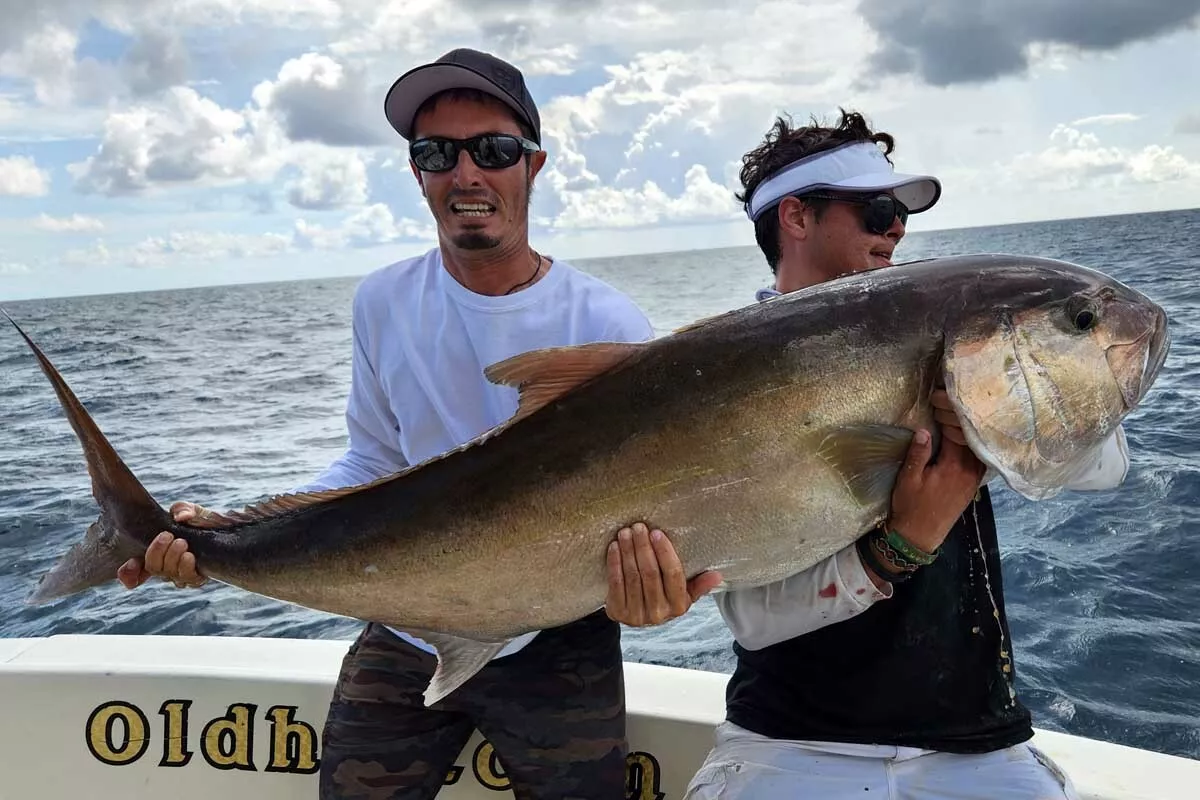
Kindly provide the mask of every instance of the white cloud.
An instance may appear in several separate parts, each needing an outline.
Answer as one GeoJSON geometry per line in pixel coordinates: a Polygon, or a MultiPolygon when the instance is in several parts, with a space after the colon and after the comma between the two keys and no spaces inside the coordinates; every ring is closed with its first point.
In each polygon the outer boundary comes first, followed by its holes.
{"type": "Polygon", "coordinates": [[[365,202],[365,187],[346,185],[329,195],[332,164],[336,161],[351,172],[344,179],[365,181],[365,169],[355,155],[332,155],[327,145],[345,146],[381,143],[382,112],[368,109],[370,97],[364,75],[327,57],[309,53],[283,63],[275,80],[262,81],[252,92],[252,102],[240,109],[225,108],[190,86],[174,86],[156,100],[139,103],[109,114],[105,122],[103,136],[95,154],[67,168],[80,191],[111,196],[131,195],[174,186],[211,186],[269,182],[287,165],[302,167],[305,177],[291,190],[293,199],[306,207],[330,207],[365,202]]]}
{"type": "Polygon", "coordinates": [[[1140,115],[1129,113],[1115,113],[1109,114],[1095,115],[1078,119],[1070,123],[1071,126],[1076,128],[1088,125],[1107,125],[1136,122],[1142,118],[1140,115]]]}
{"type": "Polygon", "coordinates": [[[273,117],[290,141],[308,141],[340,146],[355,145],[361,146],[382,144],[391,140],[390,128],[383,119],[381,93],[369,84],[366,74],[361,69],[348,66],[328,56],[310,52],[283,63],[275,80],[262,82],[252,94],[258,108],[273,117]]]}
{"type": "Polygon", "coordinates": [[[303,162],[301,176],[288,187],[288,200],[294,207],[311,210],[322,210],[366,204],[368,197],[368,179],[366,162],[357,153],[320,153],[303,162]]]}
{"type": "Polygon", "coordinates": [[[172,86],[185,84],[190,70],[190,57],[178,31],[151,30],[143,32],[122,57],[120,66],[121,76],[135,95],[151,94],[172,86]]]}
{"type": "Polygon", "coordinates": [[[105,226],[102,221],[93,217],[83,216],[75,214],[65,218],[56,218],[43,214],[33,221],[33,226],[38,229],[54,233],[91,233],[103,231],[105,226]]]}
{"type": "Polygon", "coordinates": [[[296,247],[303,249],[337,249],[345,247],[370,247],[407,239],[436,241],[436,232],[430,224],[406,218],[397,220],[386,205],[377,203],[364,208],[347,218],[339,227],[329,228],[300,219],[296,221],[293,242],[296,247]]]}
{"type": "Polygon", "coordinates": [[[1179,181],[1200,180],[1200,162],[1192,161],[1170,147],[1152,144],[1136,150],[1104,145],[1095,134],[1082,132],[1072,126],[1059,124],[1050,135],[1051,145],[1038,153],[1024,153],[1014,159],[1008,170],[1012,180],[1030,180],[1051,188],[1063,190],[1085,187],[1116,187],[1128,182],[1139,183],[1161,183],[1179,181]]]}
{"type": "Polygon", "coordinates": [[[557,229],[641,227],[667,223],[700,223],[736,219],[740,214],[740,208],[734,200],[732,189],[712,181],[706,168],[700,165],[693,165],[685,172],[683,188],[677,196],[671,196],[652,181],[645,181],[640,188],[619,189],[607,186],[602,186],[561,193],[565,208],[550,226],[557,229]]]}
{"type": "Polygon", "coordinates": [[[39,168],[32,158],[25,156],[12,156],[0,159],[0,196],[4,195],[30,197],[43,196],[50,192],[51,180],[48,172],[39,168]]]}
{"type": "Polygon", "coordinates": [[[61,263],[78,266],[119,266],[145,268],[186,267],[211,261],[265,258],[307,250],[335,250],[347,248],[368,248],[404,241],[437,241],[432,225],[407,218],[396,219],[386,204],[372,204],[348,216],[337,226],[328,227],[297,219],[291,230],[284,232],[269,231],[256,234],[238,234],[207,230],[173,230],[160,236],[149,236],[128,246],[111,246],[102,239],[87,247],[70,249],[60,257],[61,263]]]}
{"type": "Polygon", "coordinates": [[[256,235],[236,234],[208,231],[172,231],[164,235],[148,237],[129,247],[110,248],[104,241],[98,241],[89,248],[68,250],[61,259],[63,263],[74,265],[99,266],[109,265],[147,268],[185,265],[189,262],[262,257],[286,252],[292,246],[289,237],[270,233],[256,235]]]}
{"type": "Polygon", "coordinates": [[[173,87],[160,103],[141,105],[109,115],[97,154],[67,168],[81,191],[112,196],[141,193],[156,186],[193,183],[207,185],[242,181],[256,173],[266,178],[274,171],[271,158],[249,128],[246,118],[238,112],[226,109],[188,87],[173,87]]]}

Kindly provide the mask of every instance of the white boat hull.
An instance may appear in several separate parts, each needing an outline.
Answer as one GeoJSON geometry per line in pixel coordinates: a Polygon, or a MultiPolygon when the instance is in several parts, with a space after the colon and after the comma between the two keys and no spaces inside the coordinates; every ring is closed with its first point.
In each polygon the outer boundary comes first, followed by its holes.
{"type": "MultiPolygon", "coordinates": [[[[256,638],[87,635],[27,639],[0,639],[0,800],[54,800],[58,798],[170,798],[176,800],[253,797],[257,800],[315,799],[321,728],[347,641],[256,638]]],[[[630,799],[678,800],[711,745],[713,727],[723,719],[725,674],[630,663],[626,666],[629,748],[630,799]]],[[[1193,800],[1200,795],[1200,762],[1039,729],[1033,741],[1068,772],[1085,800],[1193,800]]],[[[495,798],[508,785],[489,745],[476,734],[458,759],[439,799],[495,798]]]]}

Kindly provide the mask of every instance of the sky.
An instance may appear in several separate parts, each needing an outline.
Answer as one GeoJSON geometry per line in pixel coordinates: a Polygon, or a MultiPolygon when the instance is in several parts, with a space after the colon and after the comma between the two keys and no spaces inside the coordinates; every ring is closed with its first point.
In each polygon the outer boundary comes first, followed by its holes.
{"type": "Polygon", "coordinates": [[[531,239],[539,250],[566,259],[753,244],[752,228],[734,198],[741,155],[758,144],[777,114],[831,121],[840,107],[857,110],[898,140],[893,158],[899,171],[938,175],[945,189],[938,206],[909,220],[909,231],[1200,207],[1200,0],[748,0],[740,7],[723,0],[40,0],[0,0],[0,256],[0,300],[366,273],[435,245],[433,224],[409,170],[405,144],[383,119],[383,94],[401,73],[458,46],[476,46],[520,66],[541,109],[548,161],[535,186],[531,239]]]}

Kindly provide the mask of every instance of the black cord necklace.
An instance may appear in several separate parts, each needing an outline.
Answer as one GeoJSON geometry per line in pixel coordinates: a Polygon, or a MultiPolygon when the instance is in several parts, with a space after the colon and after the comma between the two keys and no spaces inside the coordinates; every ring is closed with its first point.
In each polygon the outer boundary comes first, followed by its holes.
{"type": "Polygon", "coordinates": [[[542,257],[535,251],[531,249],[531,253],[534,259],[534,270],[530,277],[523,281],[515,285],[508,290],[505,295],[511,294],[518,289],[532,282],[540,272],[542,264],[542,257]]]}

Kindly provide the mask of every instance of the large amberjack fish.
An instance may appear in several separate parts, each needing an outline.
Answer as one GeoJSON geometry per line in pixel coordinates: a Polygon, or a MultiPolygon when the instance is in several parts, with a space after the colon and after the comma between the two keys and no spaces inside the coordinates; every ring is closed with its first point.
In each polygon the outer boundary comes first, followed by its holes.
{"type": "Polygon", "coordinates": [[[1123,418],[1144,399],[1170,347],[1166,314],[1151,299],[1103,274],[1058,260],[996,255],[977,255],[906,263],[845,277],[714,317],[648,343],[595,343],[531,352],[486,368],[489,380],[519,389],[519,410],[510,420],[458,449],[363,486],[283,497],[188,524],[176,524],[122,461],[49,360],[24,332],[83,446],[100,517],[41,581],[29,602],[40,603],[114,580],[118,566],[165,530],[186,540],[202,571],[217,580],[282,601],[408,630],[435,645],[440,662],[426,693],[427,705],[447,695],[520,634],[574,621],[602,607],[607,592],[605,550],[618,528],[641,519],[668,532],[689,575],[720,569],[727,589],[760,585],[797,573],[844,547],[884,517],[896,476],[915,428],[933,426],[930,392],[943,380],[974,452],[1015,490],[1030,499],[1049,498],[1089,465],[1123,418]]]}

